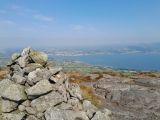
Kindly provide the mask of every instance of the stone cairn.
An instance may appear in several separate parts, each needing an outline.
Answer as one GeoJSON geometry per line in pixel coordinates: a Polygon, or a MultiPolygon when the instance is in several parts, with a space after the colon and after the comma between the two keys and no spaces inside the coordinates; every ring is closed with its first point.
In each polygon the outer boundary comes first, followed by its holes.
{"type": "Polygon", "coordinates": [[[83,99],[82,97],[80,88],[78,84],[70,84],[66,75],[62,72],[62,68],[56,67],[52,65],[47,61],[49,57],[45,53],[34,50],[30,48],[25,48],[21,54],[16,53],[11,56],[11,62],[7,65],[10,71],[6,78],[0,81],[0,104],[1,108],[0,113],[0,120],[111,120],[111,111],[107,109],[99,110],[89,101],[83,99]]]}

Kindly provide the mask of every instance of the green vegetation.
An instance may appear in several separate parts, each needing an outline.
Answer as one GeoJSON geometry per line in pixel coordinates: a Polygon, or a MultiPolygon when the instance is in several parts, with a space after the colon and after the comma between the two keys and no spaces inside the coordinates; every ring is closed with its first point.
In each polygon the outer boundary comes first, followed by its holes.
{"type": "Polygon", "coordinates": [[[56,66],[60,66],[64,68],[65,71],[79,71],[83,73],[89,73],[98,72],[109,71],[114,70],[110,67],[108,67],[96,66],[88,64],[78,61],[63,61],[65,62],[59,61],[55,61],[56,65],[56,66]]]}

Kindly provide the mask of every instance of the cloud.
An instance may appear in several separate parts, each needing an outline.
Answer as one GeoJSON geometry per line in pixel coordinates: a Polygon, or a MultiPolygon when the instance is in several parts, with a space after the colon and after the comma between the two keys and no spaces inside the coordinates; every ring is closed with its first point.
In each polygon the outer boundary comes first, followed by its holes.
{"type": "Polygon", "coordinates": [[[29,8],[26,8],[22,6],[16,5],[15,4],[10,6],[10,10],[14,11],[14,13],[21,16],[25,16],[30,14],[31,15],[35,14],[37,11],[34,10],[29,8]]]}
{"type": "Polygon", "coordinates": [[[73,25],[72,29],[75,31],[80,31],[84,29],[85,27],[82,25],[73,25]]]}
{"type": "Polygon", "coordinates": [[[53,21],[53,18],[51,17],[39,14],[35,14],[37,15],[34,15],[34,18],[38,20],[49,22],[53,21]]]}
{"type": "Polygon", "coordinates": [[[72,28],[73,31],[79,31],[92,32],[96,32],[98,30],[94,27],[89,25],[84,25],[76,24],[78,25],[73,25],[72,28]]]}

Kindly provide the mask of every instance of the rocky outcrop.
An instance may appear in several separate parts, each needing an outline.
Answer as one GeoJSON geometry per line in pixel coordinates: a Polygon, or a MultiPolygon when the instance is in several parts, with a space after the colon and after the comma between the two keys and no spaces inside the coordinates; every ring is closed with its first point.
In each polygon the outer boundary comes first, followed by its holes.
{"type": "Polygon", "coordinates": [[[10,71],[7,79],[3,79],[0,83],[0,104],[1,108],[0,113],[0,119],[5,120],[111,120],[111,111],[107,109],[101,110],[96,107],[89,101],[83,99],[79,85],[74,83],[70,84],[68,80],[67,74],[63,73],[62,68],[58,68],[48,64],[48,57],[45,53],[34,50],[30,48],[25,48],[20,54],[16,53],[12,55],[10,63],[7,65],[10,71]]]}
{"type": "MultiPolygon", "coordinates": [[[[96,93],[100,95],[105,98],[106,102],[106,103],[105,107],[110,109],[112,112],[112,118],[115,120],[159,120],[160,118],[160,88],[160,79],[158,78],[135,78],[137,79],[127,78],[113,77],[111,78],[104,78],[100,80],[93,85],[96,91],[96,93]]],[[[97,117],[96,113],[95,116],[93,120],[97,117]]]]}

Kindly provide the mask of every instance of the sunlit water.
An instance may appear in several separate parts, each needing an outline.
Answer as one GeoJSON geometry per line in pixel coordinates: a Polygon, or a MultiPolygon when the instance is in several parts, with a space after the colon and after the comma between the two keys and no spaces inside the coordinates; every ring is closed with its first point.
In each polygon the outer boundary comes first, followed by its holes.
{"type": "Polygon", "coordinates": [[[50,56],[50,59],[59,60],[76,60],[84,62],[91,64],[105,66],[110,66],[114,68],[130,69],[139,70],[147,70],[145,71],[152,70],[160,70],[160,54],[114,54],[112,55],[93,55],[75,56],[50,56]]]}

